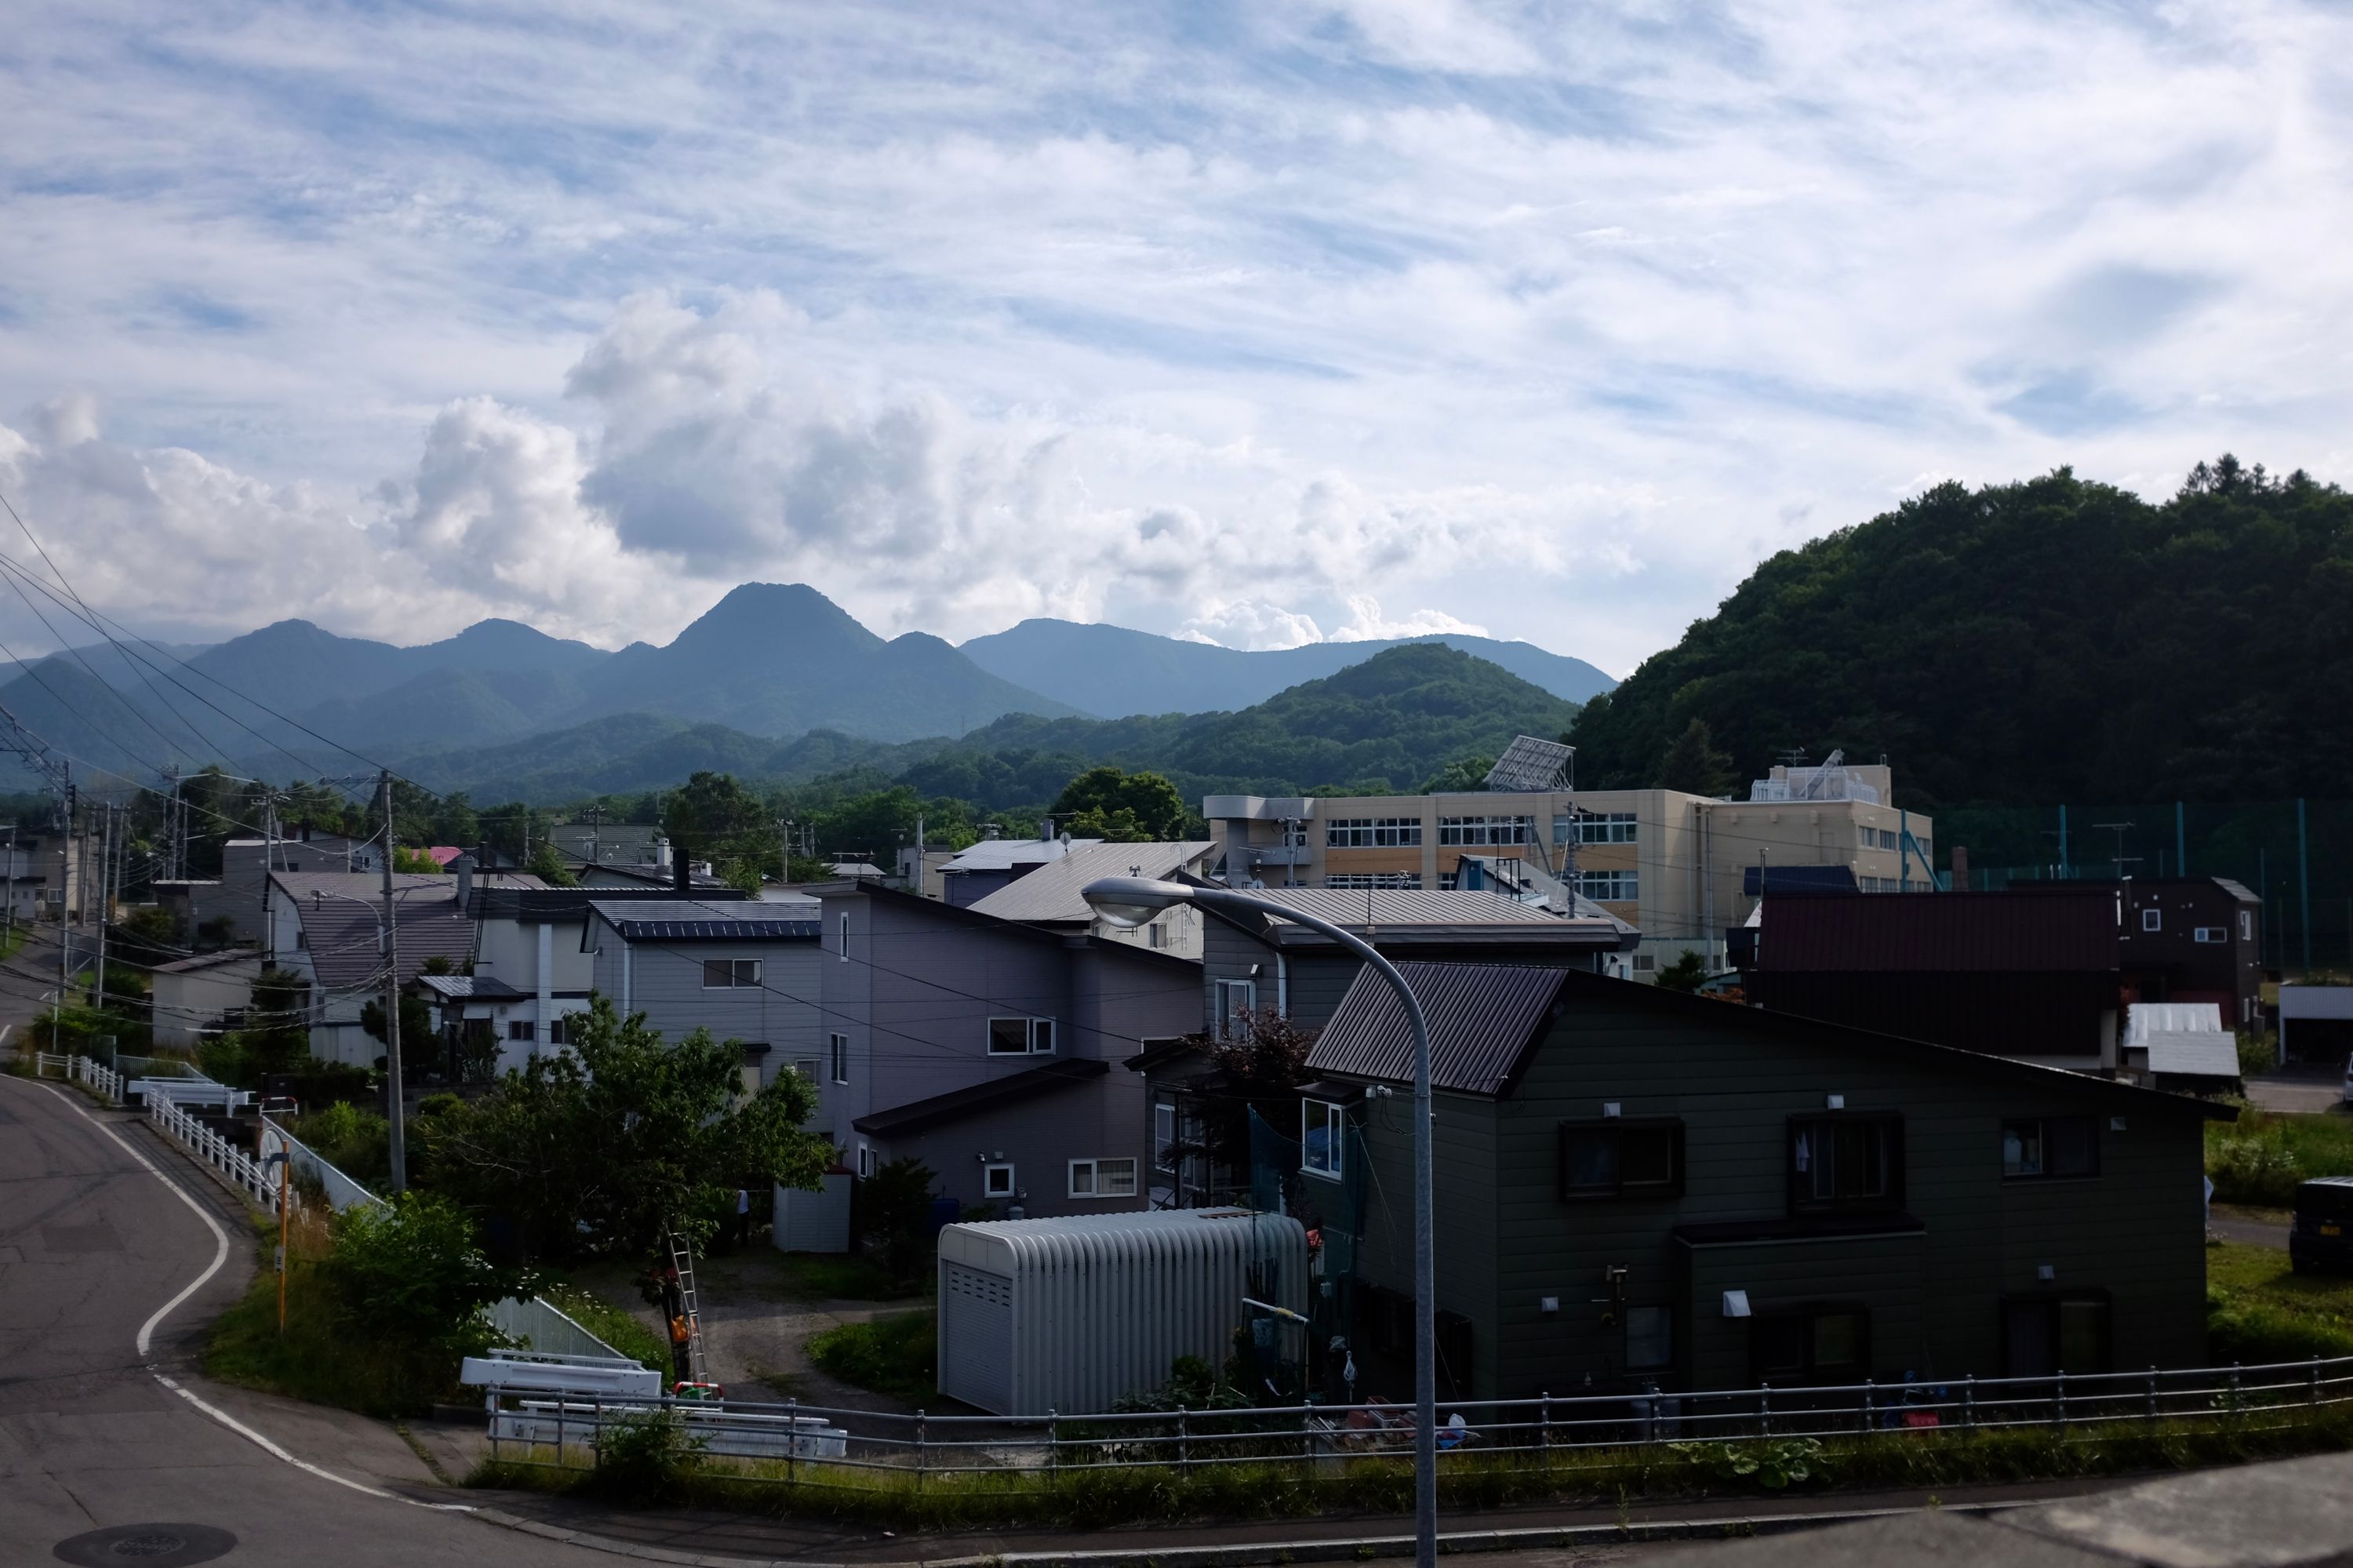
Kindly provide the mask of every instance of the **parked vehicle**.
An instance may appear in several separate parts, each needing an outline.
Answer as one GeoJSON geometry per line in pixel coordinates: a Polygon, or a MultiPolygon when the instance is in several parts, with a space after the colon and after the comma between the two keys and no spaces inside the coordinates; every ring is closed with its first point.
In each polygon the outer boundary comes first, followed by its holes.
{"type": "Polygon", "coordinates": [[[2293,1270],[2301,1273],[2353,1271],[2353,1177],[2333,1177],[2306,1180],[2297,1186],[2289,1245],[2293,1270]]]}

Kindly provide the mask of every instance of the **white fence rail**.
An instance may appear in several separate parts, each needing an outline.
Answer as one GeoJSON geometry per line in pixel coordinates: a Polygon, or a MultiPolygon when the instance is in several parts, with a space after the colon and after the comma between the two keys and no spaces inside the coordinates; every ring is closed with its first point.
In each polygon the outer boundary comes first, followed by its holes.
{"type": "Polygon", "coordinates": [[[113,1103],[121,1104],[123,1097],[124,1082],[120,1074],[90,1058],[77,1054],[71,1058],[71,1075],[74,1081],[83,1084],[103,1094],[113,1103]]]}
{"type": "MultiPolygon", "coordinates": [[[[492,1388],[486,1396],[492,1457],[548,1467],[580,1463],[593,1455],[604,1426],[670,1409],[686,1420],[693,1451],[708,1457],[778,1457],[787,1462],[744,1472],[755,1479],[823,1486],[835,1467],[926,1477],[1251,1465],[1293,1465],[1325,1476],[1370,1461],[1410,1464],[1414,1433],[1411,1407],[1379,1404],[1009,1417],[884,1413],[783,1404],[575,1397],[553,1405],[492,1388]],[[805,1423],[848,1436],[839,1451],[812,1452],[791,1441],[775,1455],[765,1434],[802,1432],[805,1423]],[[741,1443],[707,1440],[739,1427],[747,1435],[741,1443]]],[[[1491,1457],[1506,1470],[1574,1469],[1576,1452],[1665,1444],[1836,1437],[2031,1427],[2087,1433],[2164,1423],[2275,1425],[2353,1401],[2353,1357],[2232,1367],[1955,1381],[1947,1384],[1877,1383],[1440,1403],[1439,1444],[1444,1453],[1491,1457]]]]}
{"type": "Polygon", "coordinates": [[[276,1183],[268,1167],[186,1112],[174,1101],[164,1096],[150,1096],[147,1100],[149,1119],[166,1136],[179,1143],[194,1156],[220,1173],[260,1207],[269,1208],[277,1204],[276,1183]]]}

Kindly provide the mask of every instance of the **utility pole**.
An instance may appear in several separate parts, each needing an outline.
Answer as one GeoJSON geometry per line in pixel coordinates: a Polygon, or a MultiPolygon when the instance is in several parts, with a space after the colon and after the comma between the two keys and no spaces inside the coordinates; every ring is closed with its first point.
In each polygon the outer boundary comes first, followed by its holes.
{"type": "Polygon", "coordinates": [[[2303,971],[2308,980],[2312,969],[2309,872],[2305,799],[2299,797],[2297,805],[2300,918],[2303,971]]]}
{"type": "Polygon", "coordinates": [[[13,938],[13,920],[16,844],[16,827],[12,823],[8,829],[6,879],[5,932],[13,938]]]}
{"type": "Polygon", "coordinates": [[[110,868],[116,810],[111,802],[103,802],[98,874],[100,905],[93,996],[94,1004],[102,1009],[104,1005],[106,950],[111,912],[110,868]]]}
{"type": "Polygon", "coordinates": [[[392,780],[388,768],[380,774],[380,796],[384,822],[384,853],[382,860],[383,917],[385,925],[387,969],[385,998],[390,1180],[395,1193],[406,1191],[405,1111],[401,1061],[400,1000],[393,860],[394,832],[392,780]]]}

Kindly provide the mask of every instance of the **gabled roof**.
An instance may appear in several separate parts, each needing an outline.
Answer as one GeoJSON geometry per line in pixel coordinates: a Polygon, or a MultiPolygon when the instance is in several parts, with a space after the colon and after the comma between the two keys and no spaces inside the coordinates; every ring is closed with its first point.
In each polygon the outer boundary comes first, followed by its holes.
{"type": "MultiPolygon", "coordinates": [[[[1575,950],[1618,949],[1633,937],[1633,929],[1596,908],[1569,916],[1488,890],[1339,889],[1296,887],[1244,889],[1251,898],[1315,915],[1388,948],[1398,946],[1460,945],[1466,942],[1553,947],[1575,950]]],[[[1284,946],[1326,946],[1329,939],[1311,928],[1268,916],[1209,909],[1210,913],[1270,943],[1284,946]]],[[[1199,883],[1199,879],[1179,875],[1174,880],[1199,883]]]]}
{"type": "Polygon", "coordinates": [[[586,918],[591,904],[732,903],[752,901],[750,895],[732,888],[696,888],[682,894],[671,888],[638,890],[601,889],[588,887],[524,888],[503,885],[477,885],[467,908],[473,919],[512,919],[526,923],[568,923],[586,918]]]}
{"type": "MultiPolygon", "coordinates": [[[[1574,969],[1461,963],[1403,963],[1397,966],[1423,1005],[1432,1031],[1432,1087],[1493,1096],[1508,1095],[1535,1053],[1549,1036],[1556,1013],[1584,1001],[1676,1015],[1696,1026],[1755,1034],[1763,1047],[1778,1039],[1841,1046],[1885,1057],[1905,1057],[1934,1069],[2051,1084],[2061,1078],[2073,1089],[2232,1121],[2238,1113],[2230,1107],[2031,1063],[1661,989],[1574,969]]],[[[1309,1053],[1309,1070],[1403,1084],[1413,1077],[1409,1031],[1402,1004],[1383,977],[1367,966],[1361,969],[1309,1053]]]]}
{"type": "Polygon", "coordinates": [[[1206,858],[1218,847],[1210,841],[1124,842],[1072,841],[1067,853],[972,903],[968,907],[1002,919],[1067,925],[1090,925],[1093,916],[1082,894],[1086,885],[1103,877],[1134,875],[1164,880],[1206,858]]]}
{"type": "MultiPolygon", "coordinates": [[[[626,864],[611,863],[581,863],[574,874],[581,877],[606,876],[651,887],[675,888],[675,873],[673,869],[647,864],[626,864]]],[[[690,872],[690,888],[697,890],[717,889],[728,885],[718,877],[690,872]]]]}
{"type": "Polygon", "coordinates": [[[153,972],[159,974],[186,974],[230,964],[242,963],[259,964],[261,955],[254,948],[232,949],[197,955],[154,967],[153,972]]]}
{"type": "Polygon", "coordinates": [[[905,1135],[950,1123],[1105,1075],[1111,1064],[1097,1058],[1064,1058],[1039,1067],[1011,1074],[857,1118],[851,1124],[859,1131],[881,1137],[905,1135]]]}
{"type": "MultiPolygon", "coordinates": [[[[380,873],[273,871],[269,879],[287,895],[302,924],[305,948],[320,986],[332,990],[358,988],[381,977],[384,965],[379,922],[384,879],[380,873]]],[[[438,956],[458,966],[471,956],[476,926],[463,917],[457,900],[458,878],[446,874],[398,874],[392,877],[401,983],[416,979],[427,960],[438,956]]],[[[535,875],[501,874],[495,879],[510,885],[544,886],[535,875]]]]}
{"type": "Polygon", "coordinates": [[[984,840],[955,853],[944,869],[949,874],[983,871],[1006,871],[1017,864],[1039,864],[1058,859],[1070,851],[1103,842],[1090,839],[1014,840],[1010,839],[984,840]]]}
{"type": "Polygon", "coordinates": [[[813,898],[791,903],[735,898],[732,900],[592,900],[588,906],[596,921],[612,928],[626,941],[728,941],[815,942],[822,934],[821,906],[813,898]]]}
{"type": "Polygon", "coordinates": [[[828,897],[862,896],[902,911],[919,911],[942,924],[969,926],[1014,939],[1103,955],[1146,965],[1172,966],[1198,973],[1201,968],[1200,959],[1092,935],[1060,932],[1036,923],[1007,920],[982,912],[976,906],[961,906],[875,883],[839,883],[822,885],[828,897]]]}
{"type": "Polygon", "coordinates": [[[512,1000],[529,995],[497,977],[449,974],[418,974],[417,984],[447,1001],[471,1000],[512,1000]]]}
{"type": "Polygon", "coordinates": [[[2119,968],[2119,883],[2048,890],[1899,895],[1820,892],[1766,894],[1757,968],[1768,971],[1917,973],[1935,972],[2113,972],[2119,968]]]}

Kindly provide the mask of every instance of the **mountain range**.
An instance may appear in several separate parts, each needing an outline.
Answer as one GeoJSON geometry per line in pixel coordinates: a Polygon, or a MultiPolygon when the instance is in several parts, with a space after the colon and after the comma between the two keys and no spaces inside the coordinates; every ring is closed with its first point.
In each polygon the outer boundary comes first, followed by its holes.
{"type": "MultiPolygon", "coordinates": [[[[964,751],[995,750],[983,732],[1012,717],[1032,726],[1113,715],[1196,715],[1242,709],[1402,645],[1372,641],[1251,653],[1111,627],[1034,620],[959,648],[920,631],[885,641],[806,585],[744,584],[663,646],[639,642],[612,652],[505,620],[486,620],[444,641],[408,647],[333,634],[302,620],[281,621],[211,647],[100,644],[34,662],[0,689],[0,705],[90,774],[152,779],[159,768],[218,762],[257,778],[351,772],[364,758],[404,760],[423,779],[522,779],[578,793],[596,779],[638,778],[691,754],[732,768],[756,755],[763,775],[807,776],[816,764],[906,767],[965,736],[964,751]]],[[[1576,704],[1609,684],[1593,666],[1525,644],[1448,636],[1455,643],[1528,677],[1554,700],[1576,704]]]]}

